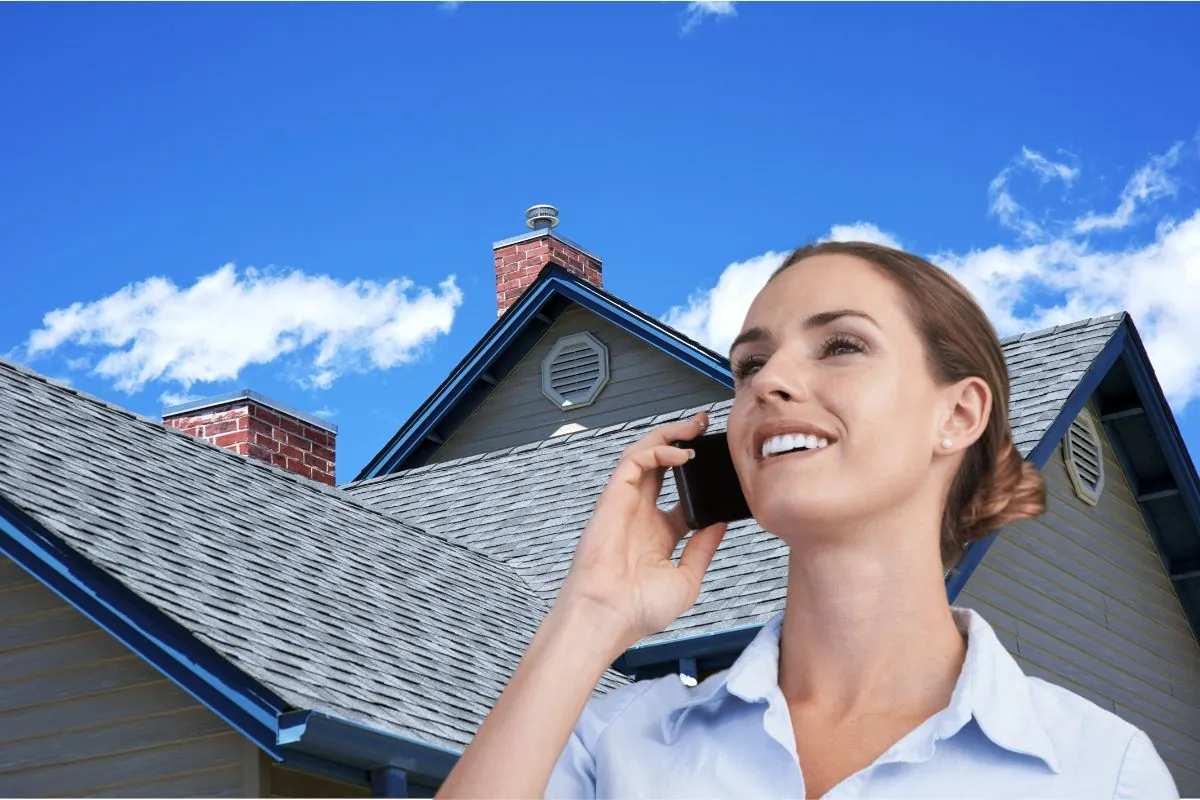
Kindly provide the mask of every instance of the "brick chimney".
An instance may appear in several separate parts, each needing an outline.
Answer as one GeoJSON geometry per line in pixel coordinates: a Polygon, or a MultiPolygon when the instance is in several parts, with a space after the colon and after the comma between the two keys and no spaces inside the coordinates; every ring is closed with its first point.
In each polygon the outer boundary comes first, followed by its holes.
{"type": "Polygon", "coordinates": [[[556,207],[542,204],[533,206],[526,211],[526,225],[533,230],[529,233],[497,242],[493,244],[497,292],[498,316],[502,315],[521,295],[535,279],[547,262],[552,261],[597,287],[602,289],[602,263],[600,258],[553,232],[559,223],[556,207]]]}
{"type": "Polygon", "coordinates": [[[335,485],[335,443],[337,428],[324,420],[273,401],[253,391],[243,390],[231,394],[167,408],[163,412],[164,425],[203,439],[221,448],[331,486],[335,485]]]}

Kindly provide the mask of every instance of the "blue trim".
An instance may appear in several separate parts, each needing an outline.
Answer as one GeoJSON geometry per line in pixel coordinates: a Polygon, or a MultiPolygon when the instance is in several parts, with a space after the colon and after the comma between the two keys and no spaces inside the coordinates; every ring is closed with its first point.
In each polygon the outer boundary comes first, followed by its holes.
{"type": "Polygon", "coordinates": [[[195,638],[187,629],[124,586],[0,495],[0,550],[67,602],[277,760],[283,757],[276,741],[276,718],[287,707],[282,699],[229,663],[226,659],[195,638]]]}
{"type": "Polygon", "coordinates": [[[733,380],[727,359],[684,337],[679,333],[575,276],[552,262],[544,268],[535,282],[497,322],[439,387],[401,428],[391,440],[363,469],[354,480],[361,481],[389,474],[397,470],[454,406],[531,323],[535,321],[544,306],[557,295],[573,301],[659,350],[732,389],[733,380]]]}
{"type": "Polygon", "coordinates": [[[635,675],[640,668],[667,662],[676,662],[685,658],[697,659],[741,650],[752,641],[761,629],[762,625],[750,625],[725,630],[714,633],[703,633],[650,644],[637,645],[628,649],[612,665],[615,670],[627,675],[635,675]]]}
{"type": "MultiPolygon", "coordinates": [[[[1027,458],[1039,470],[1043,469],[1072,423],[1098,389],[1103,379],[1125,350],[1128,340],[1129,321],[1127,316],[1090,365],[1082,378],[1071,392],[1059,413],[1027,458]]],[[[948,577],[946,584],[949,601],[953,603],[994,542],[998,532],[993,532],[968,547],[961,561],[948,577]]]]}
{"type": "Polygon", "coordinates": [[[398,767],[382,767],[374,770],[370,773],[371,792],[373,797],[396,798],[408,798],[408,784],[406,771],[398,767]]]}
{"type": "Polygon", "coordinates": [[[1200,480],[1162,390],[1153,372],[1153,368],[1136,329],[1131,328],[1126,348],[1126,361],[1132,381],[1144,408],[1147,419],[1165,458],[1185,506],[1196,530],[1200,533],[1200,480]]]}
{"type": "Polygon", "coordinates": [[[291,711],[280,716],[278,743],[293,751],[370,771],[381,766],[398,767],[413,775],[439,781],[448,775],[461,753],[313,711],[291,711]]]}

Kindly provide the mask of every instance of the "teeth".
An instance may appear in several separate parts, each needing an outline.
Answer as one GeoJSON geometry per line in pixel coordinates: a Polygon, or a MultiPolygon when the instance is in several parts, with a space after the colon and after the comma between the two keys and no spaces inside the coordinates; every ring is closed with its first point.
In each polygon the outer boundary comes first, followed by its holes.
{"type": "Polygon", "coordinates": [[[762,445],[762,457],[765,458],[799,449],[822,449],[828,446],[828,440],[814,435],[793,434],[782,434],[766,440],[762,445]]]}

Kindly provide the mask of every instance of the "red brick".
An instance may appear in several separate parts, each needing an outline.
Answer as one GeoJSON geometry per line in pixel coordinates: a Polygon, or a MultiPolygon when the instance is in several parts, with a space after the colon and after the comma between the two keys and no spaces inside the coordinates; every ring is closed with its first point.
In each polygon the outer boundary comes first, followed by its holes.
{"type": "Polygon", "coordinates": [[[289,459],[297,461],[301,460],[303,456],[303,451],[296,447],[284,444],[279,447],[279,452],[289,459]]]}
{"type": "Polygon", "coordinates": [[[287,443],[303,451],[307,452],[311,450],[312,444],[310,440],[300,435],[288,433],[287,443]]]}
{"type": "Polygon", "coordinates": [[[247,429],[255,433],[262,434],[270,437],[274,428],[265,422],[255,418],[246,418],[246,425],[247,429]]]}
{"type": "Polygon", "coordinates": [[[329,466],[328,462],[324,459],[315,456],[311,453],[305,453],[303,459],[303,463],[311,467],[318,468],[322,470],[327,470],[329,466]]]}
{"type": "Polygon", "coordinates": [[[244,456],[248,455],[250,446],[249,443],[240,443],[228,449],[232,452],[244,456]]]}
{"type": "Polygon", "coordinates": [[[327,433],[323,430],[310,425],[305,425],[305,430],[304,434],[314,446],[328,446],[329,440],[327,433]]]}
{"type": "Polygon", "coordinates": [[[247,443],[249,438],[249,431],[235,431],[235,432],[223,434],[215,437],[212,442],[219,447],[223,448],[238,444],[247,443]]]}
{"type": "Polygon", "coordinates": [[[258,444],[251,443],[247,445],[248,451],[248,456],[267,463],[271,463],[274,453],[269,449],[258,444]]]}
{"type": "Polygon", "coordinates": [[[209,438],[234,431],[238,430],[238,420],[227,420],[210,424],[204,426],[204,435],[209,438]]]}
{"type": "Polygon", "coordinates": [[[272,411],[262,406],[256,405],[253,408],[253,416],[257,419],[271,426],[276,426],[280,424],[280,416],[272,411]]]}
{"type": "Polygon", "coordinates": [[[312,453],[316,456],[324,459],[332,463],[335,459],[335,452],[332,448],[326,447],[316,444],[313,445],[312,453]]]}
{"type": "Polygon", "coordinates": [[[282,445],[279,441],[275,440],[271,436],[260,433],[255,433],[253,440],[256,446],[261,447],[270,452],[279,452],[282,445]]]}
{"type": "Polygon", "coordinates": [[[280,418],[279,427],[291,434],[302,435],[303,431],[302,424],[293,418],[284,416],[280,418]]]}
{"type": "Polygon", "coordinates": [[[287,469],[287,463],[288,459],[283,455],[279,453],[271,453],[271,465],[284,469],[287,469]]]}
{"type": "Polygon", "coordinates": [[[336,484],[335,477],[331,474],[324,474],[320,475],[314,476],[314,480],[329,486],[335,486],[336,484]]]}

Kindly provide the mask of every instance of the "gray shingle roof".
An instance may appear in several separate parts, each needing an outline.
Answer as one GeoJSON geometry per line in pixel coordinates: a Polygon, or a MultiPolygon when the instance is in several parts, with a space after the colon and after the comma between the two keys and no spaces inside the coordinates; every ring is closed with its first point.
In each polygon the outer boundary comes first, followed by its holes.
{"type": "MultiPolygon", "coordinates": [[[[14,364],[0,361],[0,493],[82,554],[190,630],[198,638],[299,709],[313,709],[450,748],[466,744],[508,680],[547,606],[512,568],[480,552],[408,525],[341,492],[239,457],[55,383],[14,364]]],[[[609,674],[604,688],[624,681],[609,674]]]]}
{"type": "MultiPolygon", "coordinates": [[[[698,408],[540,441],[504,450],[431,465],[343,487],[347,491],[381,509],[504,560],[516,568],[548,603],[553,599],[568,568],[578,536],[586,524],[593,505],[623,449],[656,425],[695,412],[698,408]]],[[[1002,341],[1012,383],[1010,411],[1016,445],[1026,457],[1045,434],[1075,386],[1119,326],[1122,313],[1023,334],[1002,341]]],[[[666,631],[646,639],[646,643],[761,623],[783,608],[786,589],[787,547],[749,520],[731,527],[713,561],[696,605],[666,631]]],[[[708,405],[714,431],[724,428],[731,400],[708,405]]],[[[660,505],[665,508],[677,502],[673,478],[668,473],[660,505]]]]}

